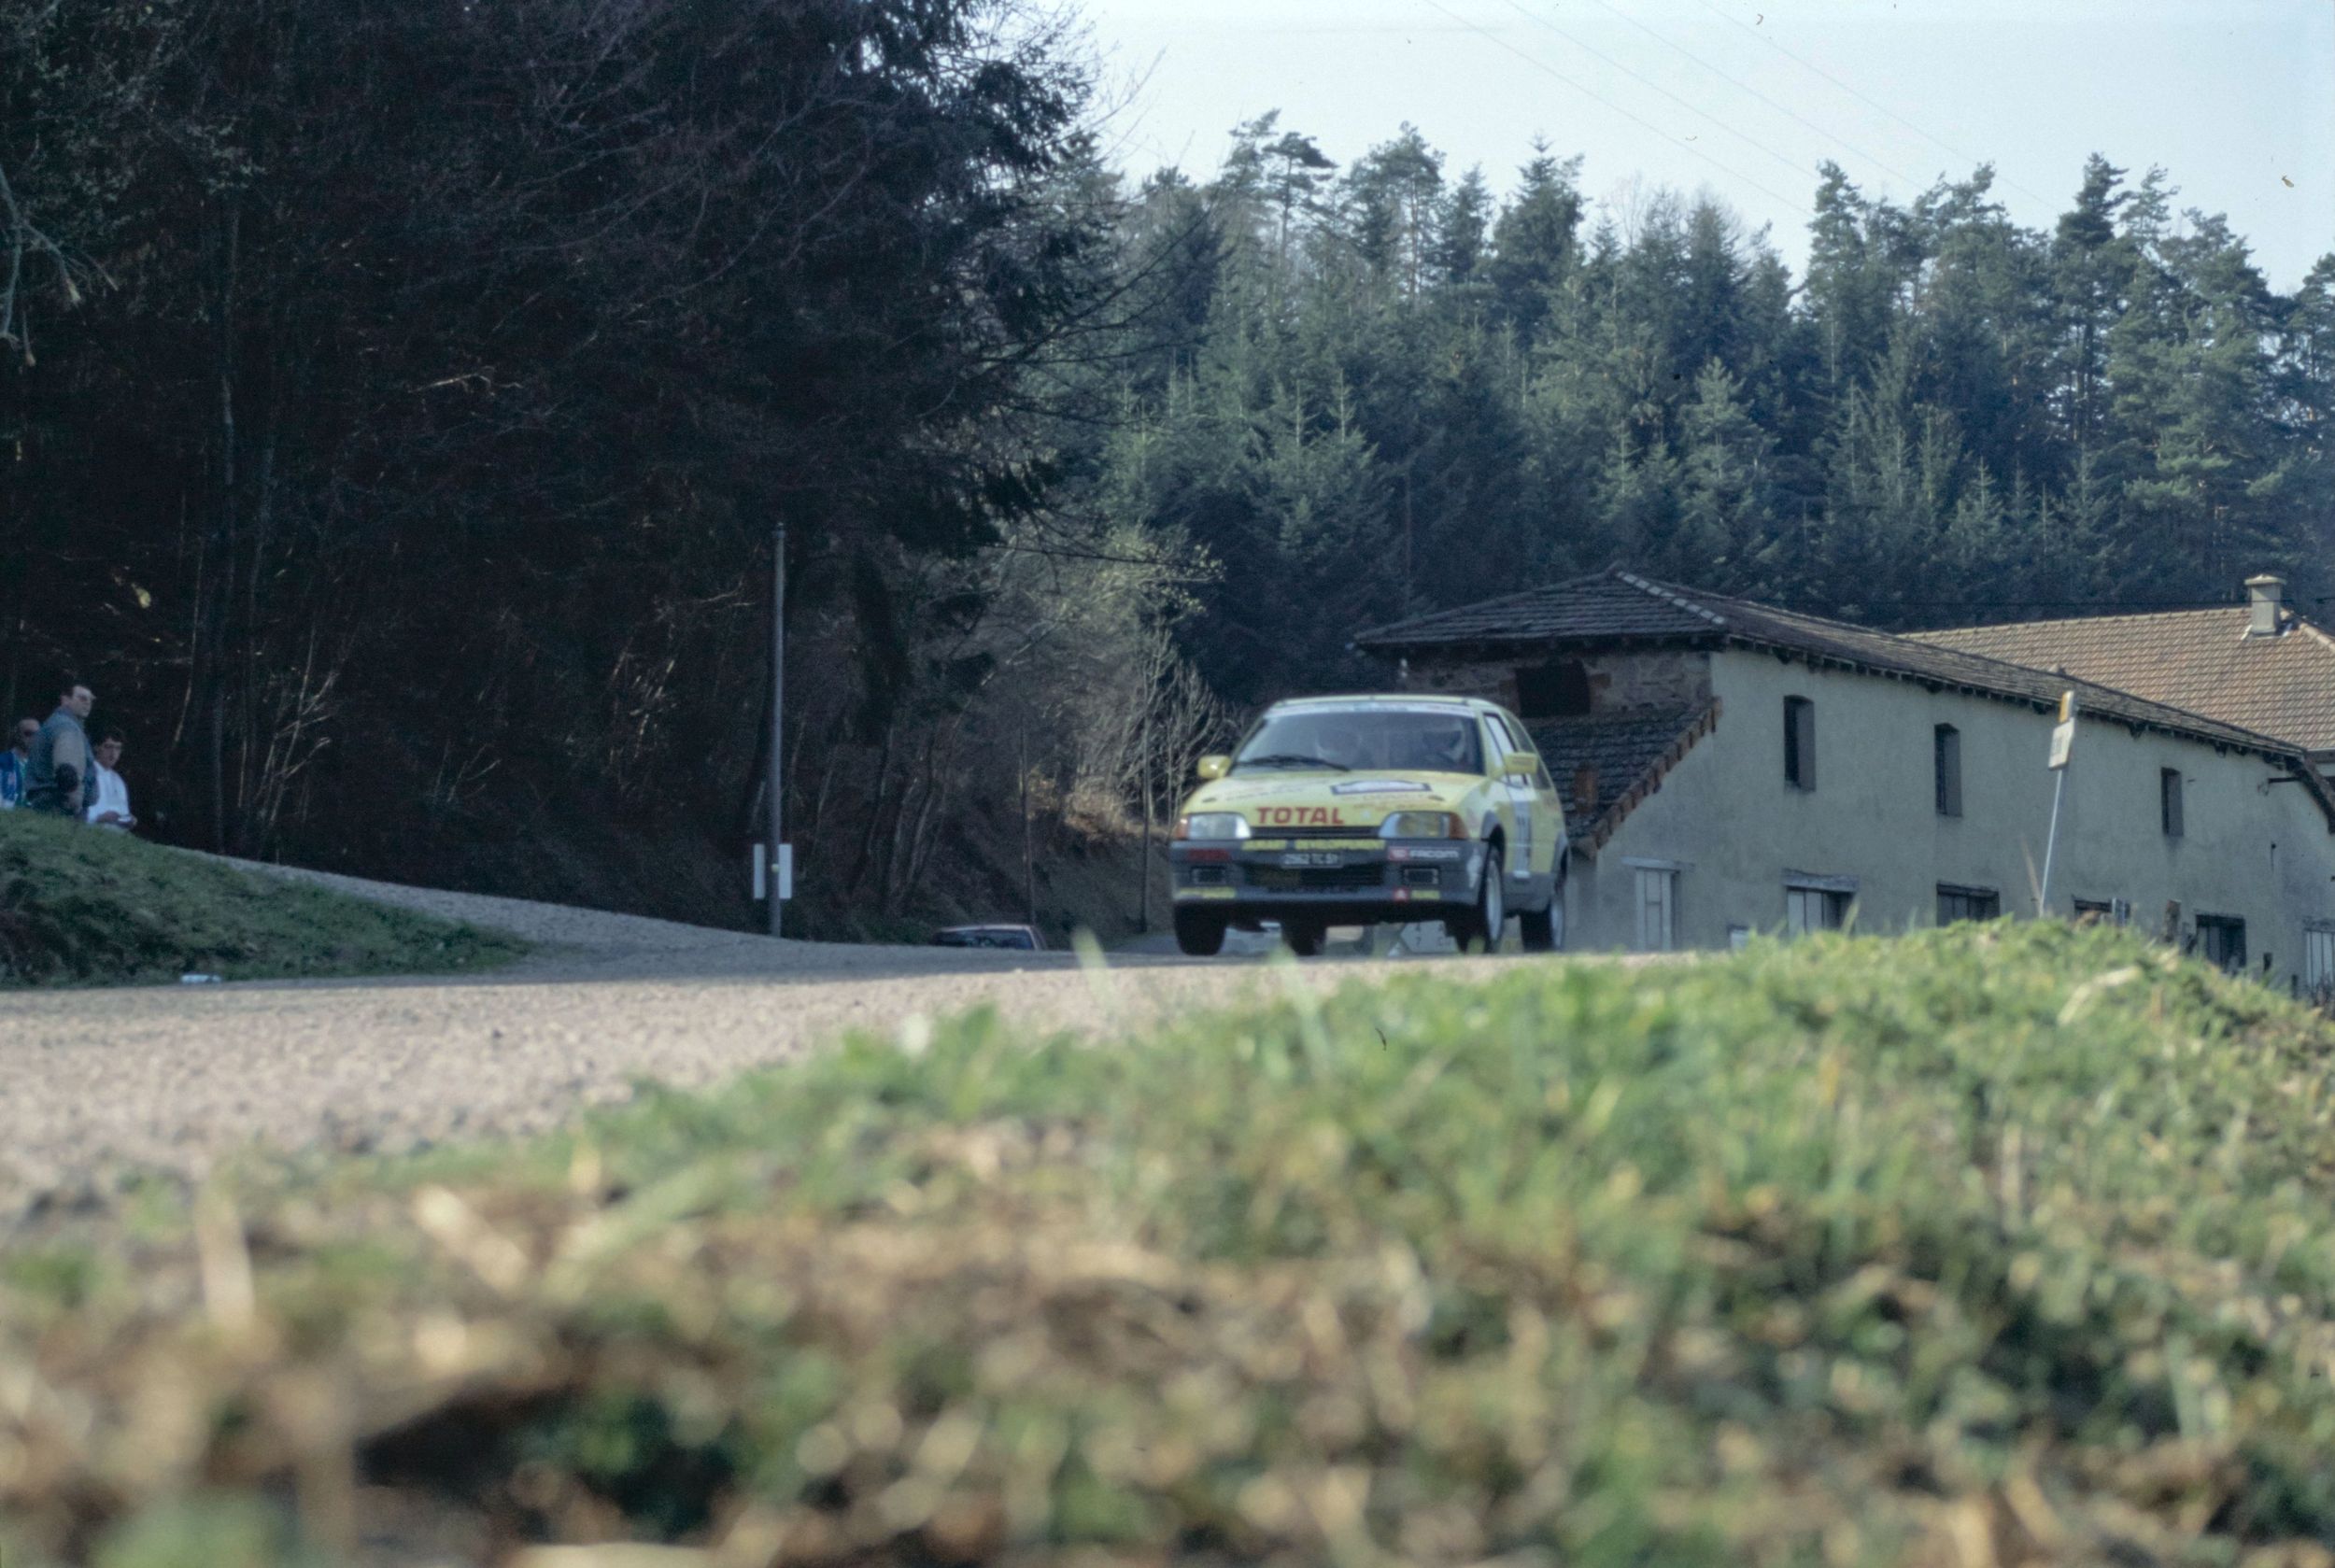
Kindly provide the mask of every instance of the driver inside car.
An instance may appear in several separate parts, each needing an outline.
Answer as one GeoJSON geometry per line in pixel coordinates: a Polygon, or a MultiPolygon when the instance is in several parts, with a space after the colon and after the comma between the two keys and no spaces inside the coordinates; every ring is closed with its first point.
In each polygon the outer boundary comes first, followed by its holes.
{"type": "Polygon", "coordinates": [[[1349,770],[1358,767],[1363,762],[1361,738],[1359,731],[1344,727],[1326,727],[1321,731],[1316,750],[1317,755],[1329,763],[1349,770]]]}
{"type": "Polygon", "coordinates": [[[1466,771],[1468,767],[1468,732],[1463,725],[1444,726],[1423,739],[1423,750],[1428,759],[1425,765],[1430,769],[1446,771],[1466,771]]]}

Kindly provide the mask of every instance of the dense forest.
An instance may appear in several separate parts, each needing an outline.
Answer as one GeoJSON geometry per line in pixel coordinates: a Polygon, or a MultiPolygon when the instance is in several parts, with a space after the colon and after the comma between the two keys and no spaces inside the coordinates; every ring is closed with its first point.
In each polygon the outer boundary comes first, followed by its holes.
{"type": "Polygon", "coordinates": [[[831,934],[922,913],[1099,915],[1048,880],[1166,806],[1195,755],[1262,699],[1372,677],[1346,649],[1361,627],[1620,561],[1674,579],[1896,627],[2228,598],[2252,571],[2285,570],[2304,601],[2329,593],[2335,256],[2283,295],[2220,219],[2182,206],[2168,176],[2089,162],[2048,233],[2010,222],[1983,167],[1900,206],[1818,168],[1804,274],[1715,201],[1662,193],[1593,204],[1562,149],[1527,146],[1512,182],[1454,170],[1409,126],[1345,168],[1272,116],[1238,129],[1218,169],[1122,176],[1097,153],[1095,73],[1057,21],[993,0],[97,0],[14,7],[0,21],[0,698],[33,712],[70,668],[128,737],[141,814],[173,841],[385,875],[743,921],[743,858],[767,768],[771,546],[787,527],[789,699],[782,772],[810,930],[831,934]]]}
{"type": "Polygon", "coordinates": [[[1984,167],[1902,206],[1863,195],[1833,165],[1819,170],[1804,276],[1717,202],[1656,193],[1618,211],[1584,202],[1576,161],[1537,148],[1504,202],[1474,169],[1455,177],[1411,127],[1343,171],[1270,117],[1242,128],[1210,184],[1154,177],[1138,206],[1206,235],[1187,349],[1127,392],[1128,417],[1107,443],[1105,491],[1132,524],[1199,545],[1221,568],[1187,641],[1215,689],[1242,703],[1331,676],[1353,628],[1620,561],[1664,578],[1894,628],[2229,599],[2252,571],[2285,571],[2305,598],[2326,594],[2335,490],[2325,434],[2335,400],[2335,255],[2322,261],[2292,297],[2272,290],[2223,220],[2175,207],[2168,177],[2089,160],[2052,233],[2009,222],[1984,167]]]}

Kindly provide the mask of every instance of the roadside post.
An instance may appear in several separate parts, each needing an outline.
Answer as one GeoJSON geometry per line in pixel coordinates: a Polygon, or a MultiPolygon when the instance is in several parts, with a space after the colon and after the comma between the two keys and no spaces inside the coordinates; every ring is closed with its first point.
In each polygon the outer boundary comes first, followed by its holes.
{"type": "Polygon", "coordinates": [[[2053,730],[2047,766],[2055,774],[2053,807],[2046,841],[2046,848],[2037,896],[2037,918],[2042,918],[2048,911],[2048,896],[2065,783],[2076,726],[2077,710],[2074,691],[2070,689],[2063,692],[2059,708],[2059,722],[2053,730]]]}
{"type": "Polygon", "coordinates": [[[769,856],[757,844],[755,858],[756,897],[763,897],[765,868],[776,874],[768,895],[769,932],[773,938],[782,935],[784,903],[793,896],[791,849],[784,839],[783,791],[785,614],[786,579],[786,527],[782,517],[774,526],[771,698],[767,797],[769,856]]]}

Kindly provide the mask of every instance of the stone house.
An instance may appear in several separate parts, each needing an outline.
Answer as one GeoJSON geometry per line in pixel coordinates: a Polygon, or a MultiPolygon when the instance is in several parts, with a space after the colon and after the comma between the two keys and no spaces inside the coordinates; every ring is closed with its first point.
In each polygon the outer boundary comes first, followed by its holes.
{"type": "Polygon", "coordinates": [[[2050,829],[2054,777],[2045,765],[2061,691],[2074,689],[2081,717],[2054,850],[2049,898],[2054,912],[2130,921],[2285,986],[2335,986],[2335,792],[2303,745],[2088,681],[1952,647],[1609,572],[1374,629],[1355,639],[1360,649],[1397,662],[1404,689],[1485,695],[1521,715],[1567,802],[1572,842],[1566,945],[1577,950],[1657,951],[1726,946],[1753,933],[1859,925],[1870,931],[2031,911],[2050,829]]]}

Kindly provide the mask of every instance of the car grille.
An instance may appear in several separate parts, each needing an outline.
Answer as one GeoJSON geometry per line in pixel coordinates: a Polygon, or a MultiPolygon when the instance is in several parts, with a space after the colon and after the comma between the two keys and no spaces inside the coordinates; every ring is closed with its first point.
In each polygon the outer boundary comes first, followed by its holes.
{"type": "Polygon", "coordinates": [[[1360,841],[1376,841],[1380,835],[1377,826],[1255,826],[1252,828],[1252,837],[1259,839],[1351,839],[1360,841]]]}
{"type": "Polygon", "coordinates": [[[1375,861],[1329,868],[1285,868],[1250,865],[1243,868],[1249,887],[1276,892],[1361,891],[1380,888],[1384,883],[1385,866],[1375,861]]]}

